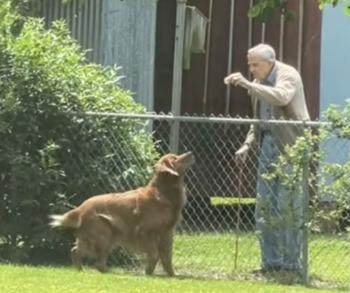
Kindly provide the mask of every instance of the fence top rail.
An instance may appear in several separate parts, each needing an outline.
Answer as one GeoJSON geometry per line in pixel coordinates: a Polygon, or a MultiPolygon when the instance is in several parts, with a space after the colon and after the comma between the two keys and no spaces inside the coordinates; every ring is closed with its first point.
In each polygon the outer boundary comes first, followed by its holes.
{"type": "Polygon", "coordinates": [[[73,115],[89,117],[93,116],[98,117],[122,118],[127,119],[161,120],[182,122],[214,123],[242,124],[260,124],[293,125],[303,125],[309,127],[316,127],[325,126],[330,123],[318,121],[298,120],[286,120],[278,119],[266,120],[236,117],[212,116],[177,116],[170,114],[158,114],[154,113],[138,114],[123,113],[101,112],[70,112],[67,114],[73,115]]]}

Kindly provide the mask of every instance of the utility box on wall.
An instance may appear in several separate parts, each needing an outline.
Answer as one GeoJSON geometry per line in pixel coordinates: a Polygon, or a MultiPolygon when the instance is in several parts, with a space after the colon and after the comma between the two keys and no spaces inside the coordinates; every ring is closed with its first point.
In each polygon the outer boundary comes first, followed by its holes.
{"type": "Polygon", "coordinates": [[[184,45],[183,64],[183,69],[190,69],[191,53],[205,53],[205,46],[207,26],[209,20],[204,15],[199,9],[193,6],[186,6],[185,25],[184,45]]]}

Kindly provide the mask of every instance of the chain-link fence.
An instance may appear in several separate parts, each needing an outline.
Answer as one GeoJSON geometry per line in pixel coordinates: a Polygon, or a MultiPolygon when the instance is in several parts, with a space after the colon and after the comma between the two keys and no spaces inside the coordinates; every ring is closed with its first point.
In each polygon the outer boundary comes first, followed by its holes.
{"type": "MultiPolygon", "coordinates": [[[[347,226],[349,222],[349,211],[346,200],[341,202],[333,190],[323,188],[333,185],[338,177],[332,177],[322,166],[346,164],[349,149],[346,141],[327,139],[319,143],[305,143],[306,139],[302,140],[303,149],[289,150],[291,157],[278,161],[283,155],[286,143],[292,144],[289,137],[307,137],[303,132],[307,127],[313,129],[312,133],[318,133],[320,124],[276,121],[268,122],[218,117],[187,117],[111,115],[109,119],[111,124],[118,124],[122,120],[139,121],[138,125],[145,125],[145,130],[152,134],[158,152],[162,154],[170,152],[175,148],[180,153],[190,150],[195,154],[196,162],[186,176],[187,193],[188,201],[175,239],[174,264],[178,274],[200,275],[222,277],[282,278],[283,281],[292,282],[299,278],[305,282],[346,285],[350,277],[350,242],[347,226]],[[246,160],[239,160],[234,154],[242,145],[250,128],[254,124],[255,143],[251,143],[246,160]],[[317,156],[317,162],[311,160],[311,154],[316,149],[322,151],[327,156],[317,156]],[[262,266],[268,266],[277,262],[276,269],[254,272],[262,266]],[[297,276],[283,269],[283,275],[277,268],[283,264],[293,272],[298,271],[297,276]],[[178,138],[171,137],[173,126],[179,127],[178,138]],[[339,152],[343,155],[343,162],[332,160],[332,156],[338,157],[339,152]]],[[[120,144],[123,138],[112,133],[102,147],[109,147],[111,155],[116,144],[120,144]]],[[[125,160],[123,153],[113,155],[115,169],[110,171],[118,174],[118,168],[125,160]]],[[[83,154],[72,157],[72,164],[82,164],[79,168],[84,169],[83,154]]],[[[135,186],[115,186],[116,190],[127,190],[135,186]]],[[[101,119],[100,115],[94,115],[91,119],[101,119]]]]}
{"type": "MultiPolygon", "coordinates": [[[[162,115],[92,114],[77,115],[80,127],[86,133],[93,133],[87,142],[79,138],[79,130],[75,129],[75,148],[65,152],[75,181],[81,176],[96,184],[85,187],[83,194],[77,194],[74,188],[60,191],[75,204],[79,204],[83,199],[99,192],[125,191],[147,183],[152,173],[145,165],[145,155],[138,149],[132,148],[129,144],[138,132],[150,137],[159,155],[171,152],[175,149],[180,153],[191,150],[197,160],[186,175],[187,201],[175,238],[173,261],[177,275],[201,276],[211,278],[276,279],[283,282],[306,282],[316,285],[347,287],[350,279],[350,236],[348,229],[350,222],[349,195],[346,187],[350,185],[346,177],[350,169],[341,170],[342,166],[348,166],[349,142],[333,138],[325,138],[321,141],[314,138],[319,132],[320,123],[283,121],[264,121],[218,117],[177,117],[162,115]],[[246,157],[234,155],[243,144],[252,124],[256,140],[245,144],[250,147],[246,157]],[[104,131],[90,131],[90,127],[99,123],[103,120],[104,131]],[[128,133],[119,130],[118,125],[132,125],[128,133]],[[178,138],[171,137],[173,126],[179,127],[178,138]],[[143,176],[132,176],[133,180],[128,180],[130,173],[139,172],[143,176]],[[296,148],[286,149],[286,145],[296,143],[296,148]],[[84,143],[96,144],[90,148],[83,147],[84,143]],[[263,265],[265,270],[257,271],[263,265]],[[338,159],[341,152],[342,160],[338,159]]],[[[134,269],[141,269],[138,256],[118,252],[109,262],[116,267],[128,264],[134,269]]]]}

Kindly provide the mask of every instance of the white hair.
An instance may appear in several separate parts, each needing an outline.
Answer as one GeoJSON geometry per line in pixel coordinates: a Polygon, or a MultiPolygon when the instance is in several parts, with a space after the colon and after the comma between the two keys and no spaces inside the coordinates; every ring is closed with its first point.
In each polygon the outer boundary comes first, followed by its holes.
{"type": "Polygon", "coordinates": [[[248,55],[252,55],[261,57],[262,59],[272,63],[275,62],[276,58],[276,54],[275,51],[272,46],[265,44],[261,43],[253,47],[248,50],[248,55]]]}

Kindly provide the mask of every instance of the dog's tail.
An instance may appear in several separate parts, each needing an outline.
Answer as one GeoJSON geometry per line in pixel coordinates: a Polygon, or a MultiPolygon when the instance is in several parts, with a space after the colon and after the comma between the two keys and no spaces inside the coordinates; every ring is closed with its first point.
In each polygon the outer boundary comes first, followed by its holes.
{"type": "Polygon", "coordinates": [[[80,214],[80,209],[76,208],[62,215],[50,215],[51,222],[48,224],[53,228],[61,227],[66,228],[70,228],[77,229],[81,226],[82,220],[80,214]]]}

